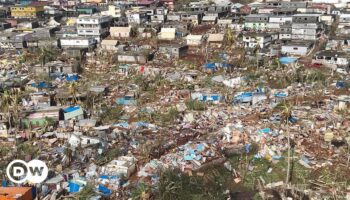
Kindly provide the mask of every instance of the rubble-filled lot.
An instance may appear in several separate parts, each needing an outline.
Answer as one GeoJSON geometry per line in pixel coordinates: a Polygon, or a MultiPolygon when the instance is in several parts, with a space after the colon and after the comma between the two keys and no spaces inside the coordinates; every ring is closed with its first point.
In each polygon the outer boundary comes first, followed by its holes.
{"type": "Polygon", "coordinates": [[[250,4],[230,4],[223,6],[218,3],[191,2],[188,8],[177,8],[173,10],[163,7],[123,8],[128,26],[120,26],[115,24],[124,24],[122,17],[112,17],[107,14],[79,16],[68,19],[68,13],[60,22],[44,20],[40,26],[49,28],[56,22],[57,32],[48,39],[40,35],[42,29],[24,28],[22,24],[0,33],[0,145],[0,171],[4,188],[35,186],[39,199],[177,199],[343,199],[350,197],[350,154],[349,115],[350,101],[349,62],[346,18],[341,18],[341,12],[326,4],[307,4],[300,2],[291,5],[281,2],[277,6],[268,2],[257,8],[250,4]],[[40,184],[24,183],[16,186],[6,176],[6,166],[14,159],[29,161],[35,159],[43,160],[49,168],[48,177],[40,184]],[[88,28],[100,28],[98,39],[79,35],[79,31],[88,28]],[[130,19],[141,20],[144,13],[150,23],[133,24],[130,19]],[[85,26],[80,20],[97,20],[98,26],[85,26]],[[39,47],[40,41],[52,42],[39,47]],[[59,41],[55,46],[51,40],[59,41]]]}

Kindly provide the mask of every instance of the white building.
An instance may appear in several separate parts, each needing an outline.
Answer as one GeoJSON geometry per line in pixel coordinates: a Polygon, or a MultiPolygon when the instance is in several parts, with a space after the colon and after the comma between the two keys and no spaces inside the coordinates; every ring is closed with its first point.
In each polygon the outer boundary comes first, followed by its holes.
{"type": "Polygon", "coordinates": [[[124,12],[124,10],[117,6],[113,5],[109,5],[108,8],[108,10],[104,11],[101,12],[102,15],[111,16],[114,18],[119,18],[123,16],[124,12]]]}
{"type": "Polygon", "coordinates": [[[350,56],[345,52],[341,51],[325,50],[323,51],[317,52],[313,59],[317,62],[321,62],[321,63],[333,65],[349,67],[349,60],[350,56]]]}
{"type": "Polygon", "coordinates": [[[264,48],[271,44],[271,42],[277,38],[278,36],[273,34],[263,33],[255,33],[251,34],[248,34],[243,36],[244,47],[247,48],[255,48],[258,44],[260,48],[264,48]]]}
{"type": "Polygon", "coordinates": [[[159,39],[167,40],[171,40],[175,39],[176,33],[176,28],[162,28],[160,33],[159,34],[159,39]]]}
{"type": "Polygon", "coordinates": [[[129,27],[111,27],[110,29],[110,33],[111,37],[116,38],[127,38],[131,36],[130,33],[131,35],[131,28],[129,27]]]}
{"type": "Polygon", "coordinates": [[[188,35],[186,38],[186,44],[190,46],[199,46],[203,43],[204,39],[204,36],[202,35],[188,35]]]}
{"type": "Polygon", "coordinates": [[[111,18],[110,16],[104,16],[92,15],[94,16],[86,15],[80,15],[77,20],[77,32],[78,36],[90,37],[94,37],[98,42],[102,39],[100,38],[108,35],[111,18]]]}
{"type": "Polygon", "coordinates": [[[137,161],[135,157],[127,156],[122,156],[117,159],[118,160],[113,160],[107,164],[107,165],[102,168],[102,172],[105,174],[110,175],[124,176],[129,177],[136,171],[136,161],[137,161]]]}
{"type": "Polygon", "coordinates": [[[96,40],[93,38],[75,37],[69,37],[65,38],[61,38],[60,40],[60,44],[61,48],[85,48],[94,47],[92,46],[96,45],[96,40]]]}
{"type": "Polygon", "coordinates": [[[313,46],[313,44],[312,42],[304,41],[292,41],[292,42],[285,44],[284,43],[281,47],[281,53],[286,54],[298,56],[302,56],[307,55],[309,51],[310,51],[313,46]]]}

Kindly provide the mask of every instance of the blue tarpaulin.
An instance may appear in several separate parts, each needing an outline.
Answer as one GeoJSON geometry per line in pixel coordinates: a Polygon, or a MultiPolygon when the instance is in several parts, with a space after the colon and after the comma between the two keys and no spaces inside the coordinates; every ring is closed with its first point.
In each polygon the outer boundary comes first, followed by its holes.
{"type": "Polygon", "coordinates": [[[115,175],[110,176],[106,175],[101,175],[100,178],[103,179],[116,179],[119,178],[115,175]]]}
{"type": "Polygon", "coordinates": [[[271,129],[269,128],[265,128],[258,131],[260,133],[267,133],[271,132],[271,129]]]}
{"type": "Polygon", "coordinates": [[[289,57],[281,57],[279,60],[281,64],[289,64],[293,63],[297,61],[297,58],[289,57]]]}
{"type": "Polygon", "coordinates": [[[339,88],[345,88],[346,84],[344,81],[339,81],[336,83],[336,87],[339,88]]]}
{"type": "Polygon", "coordinates": [[[66,76],[66,80],[69,81],[78,81],[79,78],[77,74],[69,74],[66,76]]]}
{"type": "Polygon", "coordinates": [[[124,128],[128,128],[129,126],[128,122],[122,122],[118,123],[112,125],[115,126],[116,126],[124,128]]]}
{"type": "Polygon", "coordinates": [[[37,188],[36,187],[32,187],[32,198],[35,199],[37,194],[37,188]]]}
{"type": "Polygon", "coordinates": [[[104,196],[108,196],[112,194],[111,190],[107,188],[100,184],[98,187],[99,192],[101,192],[104,196]]]}
{"type": "Polygon", "coordinates": [[[139,127],[148,127],[149,125],[149,123],[145,122],[136,122],[138,128],[139,127]]]}
{"type": "Polygon", "coordinates": [[[280,97],[283,98],[289,96],[285,93],[281,92],[277,92],[273,95],[276,97],[280,97]]]}
{"type": "Polygon", "coordinates": [[[69,182],[69,191],[70,193],[74,193],[79,192],[80,186],[79,184],[73,182],[69,182]]]}
{"type": "Polygon", "coordinates": [[[2,187],[7,187],[7,181],[6,180],[2,180],[2,187]]]}
{"type": "Polygon", "coordinates": [[[69,107],[65,109],[64,110],[65,113],[73,112],[74,111],[80,109],[80,106],[72,106],[70,107],[69,107]]]}
{"type": "Polygon", "coordinates": [[[242,92],[244,93],[240,93],[240,94],[234,97],[235,101],[239,102],[243,102],[243,103],[247,102],[251,102],[252,100],[253,93],[251,92],[242,92]]]}
{"type": "Polygon", "coordinates": [[[118,98],[116,101],[117,104],[120,105],[137,105],[137,101],[134,99],[130,97],[124,97],[122,98],[118,98]]]}
{"type": "Polygon", "coordinates": [[[204,67],[208,69],[215,69],[216,66],[215,63],[207,63],[203,65],[205,66],[204,67]]]}
{"type": "Polygon", "coordinates": [[[295,117],[290,116],[288,119],[290,121],[288,122],[295,123],[299,120],[295,117]]]}

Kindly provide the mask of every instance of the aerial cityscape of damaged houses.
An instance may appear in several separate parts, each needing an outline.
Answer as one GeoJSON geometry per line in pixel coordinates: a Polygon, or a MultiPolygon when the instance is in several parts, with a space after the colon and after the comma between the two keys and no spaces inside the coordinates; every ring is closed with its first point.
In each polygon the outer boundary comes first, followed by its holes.
{"type": "Polygon", "coordinates": [[[0,200],[97,200],[102,199],[129,200],[287,200],[350,199],[350,0],[275,1],[271,0],[114,0],[0,0],[0,200]]]}

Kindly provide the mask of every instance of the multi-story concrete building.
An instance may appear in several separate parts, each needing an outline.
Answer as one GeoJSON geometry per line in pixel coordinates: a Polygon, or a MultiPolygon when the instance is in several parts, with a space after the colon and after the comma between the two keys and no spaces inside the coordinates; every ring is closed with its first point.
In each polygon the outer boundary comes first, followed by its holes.
{"type": "Polygon", "coordinates": [[[320,18],[320,14],[295,14],[297,15],[293,15],[292,32],[292,39],[301,40],[316,40],[320,35],[323,29],[323,27],[320,18]]]}
{"type": "Polygon", "coordinates": [[[36,3],[31,3],[33,4],[25,5],[20,5],[11,7],[11,16],[15,18],[36,18],[44,15],[44,8],[42,4],[36,3]]]}
{"type": "Polygon", "coordinates": [[[99,41],[104,37],[108,35],[111,18],[110,16],[94,16],[82,15],[78,17],[77,22],[77,32],[78,36],[89,37],[93,38],[99,41]]]}

